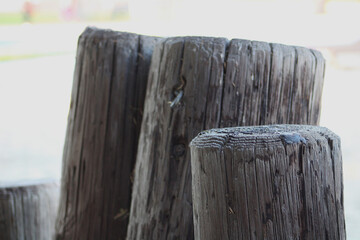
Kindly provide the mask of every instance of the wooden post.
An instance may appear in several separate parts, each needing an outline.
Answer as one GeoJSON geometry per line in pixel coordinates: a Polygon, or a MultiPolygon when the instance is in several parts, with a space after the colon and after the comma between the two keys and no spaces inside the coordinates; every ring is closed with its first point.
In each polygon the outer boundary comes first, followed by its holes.
{"type": "Polygon", "coordinates": [[[127,239],[193,239],[190,155],[187,148],[190,141],[202,130],[216,127],[246,125],[256,125],[278,123],[318,124],[324,68],[324,60],[320,53],[304,48],[234,39],[230,41],[222,38],[190,37],[168,39],[155,47],[150,72],[136,165],[129,225],[127,239]]]}
{"type": "Polygon", "coordinates": [[[131,193],[131,174],[134,166],[146,87],[148,73],[153,46],[160,39],[132,34],[92,28],[87,28],[79,38],[76,64],[66,138],[63,157],[63,166],[60,204],[56,227],[57,239],[125,239],[126,233],[131,193]]]}
{"type": "Polygon", "coordinates": [[[271,125],[269,126],[226,128],[209,130],[199,134],[191,143],[192,188],[194,213],[195,238],[199,240],[226,239],[345,239],[345,229],[343,199],[342,164],[340,144],[340,138],[327,129],[322,127],[299,125],[271,125]]]}
{"type": "Polygon", "coordinates": [[[21,239],[36,240],[46,240],[53,239],[55,231],[54,231],[57,207],[58,207],[59,185],[55,182],[51,180],[43,180],[45,181],[20,182],[0,185],[0,239],[5,240],[17,240],[21,239]]]}

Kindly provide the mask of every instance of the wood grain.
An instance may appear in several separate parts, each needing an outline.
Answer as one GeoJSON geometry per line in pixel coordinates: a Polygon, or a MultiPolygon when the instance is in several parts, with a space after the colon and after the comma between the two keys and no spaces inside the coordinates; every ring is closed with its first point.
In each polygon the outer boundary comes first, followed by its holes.
{"type": "Polygon", "coordinates": [[[346,239],[345,230],[343,196],[342,163],[339,137],[327,129],[322,127],[299,125],[272,125],[268,126],[225,128],[209,130],[199,134],[191,143],[192,188],[194,212],[195,238],[200,240],[225,239],[346,239]]]}
{"type": "Polygon", "coordinates": [[[56,227],[57,239],[125,239],[130,205],[131,189],[131,175],[135,163],[138,137],[140,131],[142,112],[148,73],[153,47],[159,39],[130,33],[118,32],[93,28],[87,28],[79,38],[76,63],[66,138],[63,157],[63,166],[60,204],[56,227]]]}
{"type": "Polygon", "coordinates": [[[151,64],[137,158],[127,239],[193,239],[190,155],[187,147],[192,138],[202,130],[217,127],[245,125],[257,125],[279,123],[318,124],[323,80],[324,60],[320,53],[304,48],[235,39],[230,41],[222,38],[196,37],[177,37],[167,39],[155,47],[151,64]]]}
{"type": "Polygon", "coordinates": [[[53,238],[55,233],[54,229],[57,209],[58,205],[59,190],[59,186],[57,182],[50,180],[44,180],[40,181],[18,182],[0,186],[0,239],[5,240],[20,240],[24,239],[31,240],[48,240],[53,238]]]}

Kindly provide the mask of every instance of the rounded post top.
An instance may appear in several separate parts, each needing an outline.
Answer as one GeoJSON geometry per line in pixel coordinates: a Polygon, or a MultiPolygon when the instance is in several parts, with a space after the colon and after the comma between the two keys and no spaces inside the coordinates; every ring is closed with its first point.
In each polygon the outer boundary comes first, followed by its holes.
{"type": "Polygon", "coordinates": [[[216,148],[220,149],[227,148],[245,148],[258,147],[281,144],[283,145],[298,144],[306,144],[313,139],[325,138],[328,139],[339,139],[339,137],[328,129],[324,127],[305,125],[293,125],[284,124],[280,125],[247,126],[241,127],[221,128],[202,131],[190,142],[190,147],[197,148],[216,148]]]}

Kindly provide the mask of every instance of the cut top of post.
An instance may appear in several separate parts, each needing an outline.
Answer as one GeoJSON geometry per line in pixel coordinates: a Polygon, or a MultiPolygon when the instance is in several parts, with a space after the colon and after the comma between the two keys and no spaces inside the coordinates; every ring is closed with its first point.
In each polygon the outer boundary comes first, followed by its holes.
{"type": "Polygon", "coordinates": [[[284,124],[282,125],[247,126],[241,127],[223,128],[206,130],[198,134],[190,143],[190,147],[199,148],[207,148],[224,149],[222,148],[240,149],[258,147],[256,148],[266,147],[270,145],[285,145],[283,146],[294,144],[306,144],[310,141],[315,141],[320,138],[331,139],[339,139],[339,137],[328,129],[324,127],[305,125],[290,125],[284,124]]]}

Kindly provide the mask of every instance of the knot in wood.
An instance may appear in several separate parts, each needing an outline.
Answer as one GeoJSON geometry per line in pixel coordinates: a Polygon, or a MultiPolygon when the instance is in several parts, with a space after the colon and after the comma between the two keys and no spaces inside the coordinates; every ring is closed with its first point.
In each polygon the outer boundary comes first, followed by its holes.
{"type": "Polygon", "coordinates": [[[173,151],[173,152],[176,157],[180,157],[184,155],[186,150],[185,145],[185,144],[180,143],[175,145],[174,144],[173,151]]]}

